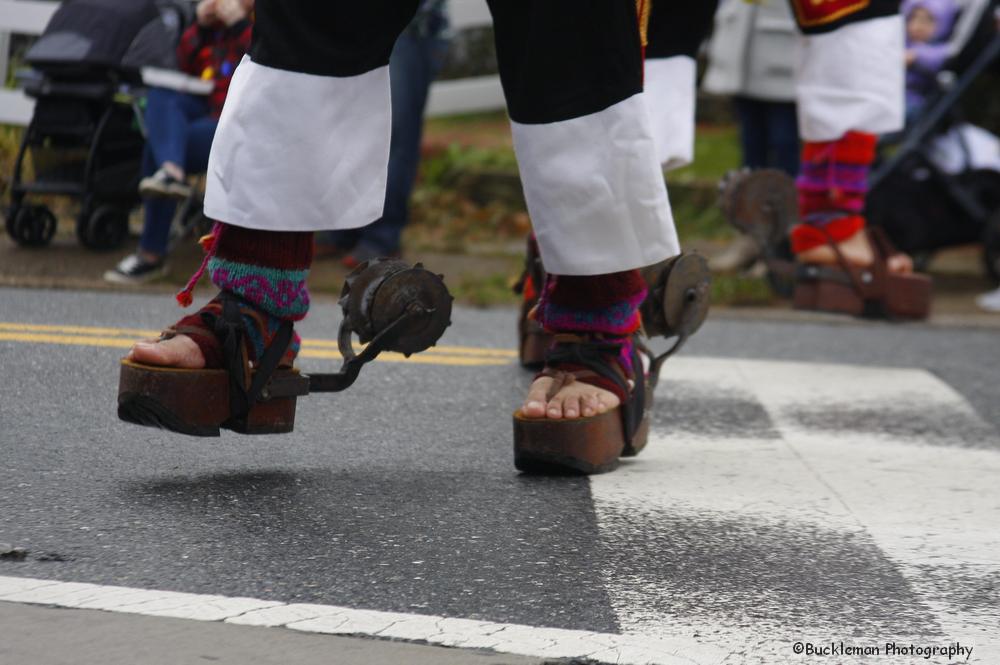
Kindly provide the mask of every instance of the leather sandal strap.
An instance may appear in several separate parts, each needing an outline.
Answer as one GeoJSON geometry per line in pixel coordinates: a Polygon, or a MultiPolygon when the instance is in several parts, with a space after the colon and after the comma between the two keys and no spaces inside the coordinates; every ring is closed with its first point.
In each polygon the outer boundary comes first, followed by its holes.
{"type": "Polygon", "coordinates": [[[577,376],[572,372],[568,372],[560,370],[556,370],[551,373],[553,380],[546,394],[546,401],[551,400],[563,388],[576,382],[577,376]]]}
{"type": "Polygon", "coordinates": [[[642,420],[646,407],[645,378],[642,374],[642,361],[637,348],[633,347],[631,359],[634,378],[630,378],[617,360],[608,361],[608,356],[617,357],[621,350],[620,344],[598,338],[561,334],[556,336],[555,345],[546,353],[546,367],[540,375],[553,377],[553,384],[549,389],[546,399],[550,399],[563,387],[574,381],[588,382],[587,379],[602,378],[617,386],[623,398],[620,405],[623,429],[626,441],[630,443],[634,437],[642,420]],[[559,365],[570,365],[585,368],[567,371],[560,369],[559,365]],[[573,376],[570,381],[566,376],[573,376]]]}
{"type": "Polygon", "coordinates": [[[867,299],[867,290],[861,279],[856,272],[856,267],[851,264],[843,253],[838,244],[829,232],[823,225],[816,227],[824,234],[827,244],[833,251],[841,268],[846,275],[858,296],[863,299],[867,299]]]}
{"type": "Polygon", "coordinates": [[[221,346],[224,365],[230,380],[230,413],[233,418],[244,418],[257,401],[292,341],[292,322],[283,321],[271,342],[258,361],[255,373],[251,371],[246,342],[247,329],[241,310],[241,301],[226,292],[222,292],[219,297],[222,303],[222,314],[218,316],[211,312],[202,312],[201,316],[209,330],[213,331],[221,346]]]}
{"type": "Polygon", "coordinates": [[[887,258],[878,242],[875,241],[868,228],[862,231],[873,250],[874,258],[872,266],[863,268],[850,263],[845,256],[835,240],[826,228],[818,227],[826,237],[827,243],[835,254],[842,270],[854,290],[860,298],[874,308],[879,309],[884,298],[884,285],[888,270],[886,262],[887,258]],[[862,273],[867,273],[869,278],[867,282],[862,278],[862,273]]]}
{"type": "Polygon", "coordinates": [[[207,331],[203,328],[194,326],[181,325],[183,326],[172,326],[165,329],[161,332],[160,340],[168,340],[180,335],[188,336],[197,335],[205,335],[207,331]]]}

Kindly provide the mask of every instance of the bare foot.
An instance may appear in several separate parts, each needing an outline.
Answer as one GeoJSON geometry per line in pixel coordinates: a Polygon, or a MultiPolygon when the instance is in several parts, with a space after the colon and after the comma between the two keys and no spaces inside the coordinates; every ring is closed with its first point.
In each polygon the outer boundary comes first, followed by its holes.
{"type": "Polygon", "coordinates": [[[534,381],[520,410],[524,416],[530,418],[571,419],[582,417],[589,417],[603,413],[618,406],[621,400],[614,393],[579,381],[575,381],[566,385],[550,400],[545,399],[553,380],[549,377],[540,377],[534,381]]]}
{"type": "MultiPolygon", "coordinates": [[[[847,262],[853,265],[865,267],[871,266],[875,259],[874,251],[864,233],[858,232],[837,246],[840,250],[847,262]]],[[[796,256],[800,262],[815,264],[835,265],[839,263],[838,257],[833,248],[828,245],[822,245],[800,253],[796,256]]],[[[910,274],[913,270],[912,260],[907,254],[898,253],[888,257],[887,266],[889,272],[896,274],[910,274]]]]}
{"type": "Polygon", "coordinates": [[[156,340],[137,342],[127,354],[126,359],[149,365],[190,369],[202,369],[205,365],[205,360],[200,348],[191,338],[183,335],[178,335],[170,339],[160,341],[156,340]]]}

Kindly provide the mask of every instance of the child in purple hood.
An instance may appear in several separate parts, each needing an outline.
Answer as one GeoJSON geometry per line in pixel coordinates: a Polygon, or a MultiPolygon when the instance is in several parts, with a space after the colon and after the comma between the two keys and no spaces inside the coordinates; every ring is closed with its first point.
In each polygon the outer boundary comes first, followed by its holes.
{"type": "Polygon", "coordinates": [[[907,0],[901,5],[906,24],[906,113],[908,121],[918,114],[927,96],[936,86],[935,79],[950,54],[949,38],[959,9],[952,0],[907,0]]]}

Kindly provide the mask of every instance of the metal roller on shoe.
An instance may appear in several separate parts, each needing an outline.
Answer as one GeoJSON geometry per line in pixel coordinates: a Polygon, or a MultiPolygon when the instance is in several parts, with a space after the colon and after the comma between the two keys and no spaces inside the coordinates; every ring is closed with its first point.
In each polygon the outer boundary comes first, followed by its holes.
{"type": "Polygon", "coordinates": [[[440,276],[427,271],[419,263],[411,267],[403,261],[379,259],[364,264],[347,277],[340,301],[345,317],[340,332],[353,331],[358,335],[361,343],[368,344],[392,328],[393,333],[385,337],[385,350],[395,351],[408,356],[434,346],[450,323],[452,299],[440,276]],[[404,316],[407,321],[394,326],[404,316]]]}
{"type": "Polygon", "coordinates": [[[783,171],[772,169],[744,170],[729,173],[720,184],[720,204],[727,221],[754,240],[768,269],[767,280],[772,289],[781,297],[791,297],[795,286],[795,275],[796,267],[788,240],[788,231],[798,218],[798,198],[794,180],[783,171]]]}
{"type": "Polygon", "coordinates": [[[309,384],[306,393],[342,391],[353,384],[364,364],[373,360],[383,351],[398,352],[408,357],[434,346],[451,323],[452,297],[443,281],[443,276],[429,272],[419,263],[412,266],[400,260],[375,259],[358,266],[346,279],[339,302],[344,315],[338,334],[338,348],[345,361],[338,373],[301,375],[309,384]],[[356,334],[364,347],[359,353],[354,349],[352,338],[356,334]]]}
{"type": "Polygon", "coordinates": [[[708,315],[710,275],[706,260],[699,254],[683,254],[646,268],[641,271],[650,291],[641,307],[643,326],[648,337],[680,337],[687,338],[699,329],[708,315]]]}
{"type": "Polygon", "coordinates": [[[764,249],[778,247],[787,237],[788,230],[797,218],[798,213],[797,192],[793,179],[784,172],[774,169],[763,169],[752,171],[745,170],[728,174],[720,184],[721,204],[725,216],[735,227],[751,236],[764,249]]]}
{"type": "Polygon", "coordinates": [[[684,253],[660,263],[642,269],[641,273],[649,288],[649,293],[640,308],[644,331],[648,337],[676,338],[674,345],[667,351],[654,357],[649,372],[652,385],[656,384],[660,368],[665,361],[680,349],[690,336],[697,332],[707,317],[710,305],[710,273],[706,259],[698,254],[684,253]]]}
{"type": "MultiPolygon", "coordinates": [[[[271,434],[292,432],[297,398],[311,393],[343,391],[355,382],[363,366],[384,351],[398,352],[408,356],[434,346],[449,325],[453,300],[440,275],[433,274],[418,264],[411,266],[401,261],[380,259],[363,263],[347,278],[340,301],[344,314],[338,337],[338,346],[344,360],[339,372],[304,374],[295,369],[276,367],[291,340],[291,326],[275,335],[276,340],[259,363],[250,369],[242,359],[243,370],[211,369],[194,370],[148,366],[123,359],[119,385],[119,417],[126,421],[196,436],[218,436],[222,428],[246,434],[271,434]],[[364,347],[357,352],[351,340],[356,333],[364,347]]],[[[231,301],[225,307],[233,307],[225,322],[238,328],[243,323],[231,301]]]]}

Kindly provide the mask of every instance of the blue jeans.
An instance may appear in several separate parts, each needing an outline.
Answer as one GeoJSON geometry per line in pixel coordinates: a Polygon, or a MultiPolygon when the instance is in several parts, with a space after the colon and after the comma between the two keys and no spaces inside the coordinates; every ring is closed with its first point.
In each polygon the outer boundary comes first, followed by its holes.
{"type": "Polygon", "coordinates": [[[796,108],[795,104],[790,102],[771,102],[736,96],[734,100],[739,120],[743,158],[743,165],[752,168],[777,168],[793,176],[798,175],[799,163],[799,141],[796,108]]]}
{"type": "MultiPolygon", "coordinates": [[[[143,176],[151,175],[166,162],[173,162],[189,173],[203,172],[207,167],[209,153],[218,121],[209,114],[207,98],[154,87],[148,93],[145,117],[148,135],[143,157],[143,176]]],[[[139,249],[163,257],[167,252],[170,227],[176,208],[176,202],[168,199],[149,199],[144,202],[144,223],[139,249]]]]}
{"type": "Polygon", "coordinates": [[[392,125],[387,185],[383,216],[364,228],[329,232],[322,235],[321,242],[328,242],[345,248],[356,247],[359,251],[379,255],[399,253],[402,231],[409,219],[409,202],[419,166],[424,112],[430,86],[443,65],[449,40],[438,37],[424,37],[407,30],[400,35],[394,47],[390,61],[392,125]]]}

